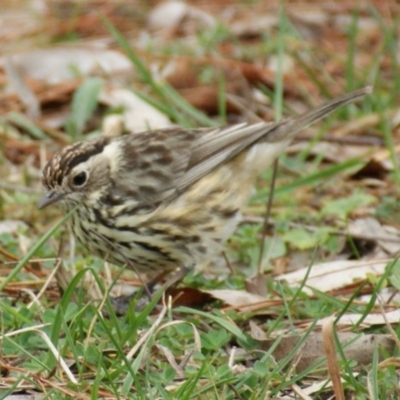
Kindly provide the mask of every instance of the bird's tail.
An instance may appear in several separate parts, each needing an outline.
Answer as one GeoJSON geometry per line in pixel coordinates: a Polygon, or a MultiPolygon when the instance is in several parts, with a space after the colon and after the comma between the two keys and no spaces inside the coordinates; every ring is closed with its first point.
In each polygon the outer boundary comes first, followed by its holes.
{"type": "Polygon", "coordinates": [[[266,138],[268,142],[275,142],[285,140],[290,140],[301,130],[309,126],[315,122],[323,118],[334,111],[347,104],[362,98],[366,95],[372,93],[372,85],[364,88],[351,92],[334,99],[327,103],[310,111],[296,117],[289,118],[276,124],[276,129],[271,129],[266,138]]]}

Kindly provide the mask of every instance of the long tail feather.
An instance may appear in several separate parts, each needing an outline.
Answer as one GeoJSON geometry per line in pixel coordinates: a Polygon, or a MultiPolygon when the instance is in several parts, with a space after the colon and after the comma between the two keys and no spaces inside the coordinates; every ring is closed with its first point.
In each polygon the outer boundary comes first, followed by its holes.
{"type": "Polygon", "coordinates": [[[334,111],[347,104],[353,102],[362,98],[373,91],[372,85],[364,88],[348,93],[329,102],[319,107],[297,117],[295,117],[284,120],[277,124],[276,129],[271,130],[266,138],[268,142],[272,142],[291,139],[301,130],[309,126],[315,122],[325,117],[334,111]]]}

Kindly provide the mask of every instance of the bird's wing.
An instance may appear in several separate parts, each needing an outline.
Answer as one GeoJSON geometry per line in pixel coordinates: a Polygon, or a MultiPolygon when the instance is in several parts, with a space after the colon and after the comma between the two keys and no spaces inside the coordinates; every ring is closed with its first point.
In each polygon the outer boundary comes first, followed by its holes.
{"type": "MultiPolygon", "coordinates": [[[[209,131],[205,132],[201,135],[196,135],[196,139],[191,154],[187,170],[186,171],[176,184],[179,191],[183,191],[196,181],[208,173],[216,167],[237,155],[245,149],[256,143],[271,143],[284,142],[288,145],[293,137],[301,130],[323,118],[337,109],[364,96],[372,91],[372,87],[367,87],[362,89],[346,94],[299,116],[286,119],[273,123],[241,124],[209,131]]],[[[280,146],[275,146],[277,153],[270,152],[269,157],[273,157],[272,162],[279,156],[282,150],[280,146]]]]}
{"type": "MultiPolygon", "coordinates": [[[[339,108],[364,96],[372,90],[368,87],[337,98],[302,115],[272,123],[240,124],[221,128],[199,129],[192,130],[181,128],[172,128],[136,134],[131,134],[131,140],[127,142],[124,159],[128,160],[124,169],[125,179],[136,186],[136,198],[147,203],[155,203],[172,199],[215,168],[229,160],[253,144],[260,142],[266,143],[289,142],[297,132],[301,130],[339,108]]],[[[269,155],[275,159],[280,155],[281,149],[277,154],[269,155]]]]}

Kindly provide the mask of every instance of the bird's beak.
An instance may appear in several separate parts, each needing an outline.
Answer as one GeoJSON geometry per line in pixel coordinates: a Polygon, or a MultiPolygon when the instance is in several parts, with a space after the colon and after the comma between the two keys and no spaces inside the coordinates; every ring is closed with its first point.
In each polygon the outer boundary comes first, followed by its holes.
{"type": "Polygon", "coordinates": [[[46,207],[56,202],[57,202],[63,198],[65,194],[63,193],[58,193],[55,191],[50,191],[45,194],[45,195],[38,203],[37,205],[39,209],[41,209],[46,207]]]}

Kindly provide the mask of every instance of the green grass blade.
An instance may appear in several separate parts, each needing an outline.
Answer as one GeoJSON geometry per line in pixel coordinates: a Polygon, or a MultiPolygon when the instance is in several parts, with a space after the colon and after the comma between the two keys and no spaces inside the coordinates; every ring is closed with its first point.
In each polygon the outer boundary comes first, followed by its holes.
{"type": "Polygon", "coordinates": [[[82,135],[85,125],[91,117],[97,105],[99,95],[103,85],[103,81],[99,78],[87,78],[74,93],[72,101],[72,111],[69,119],[67,123],[70,135],[75,139],[82,135]]]}
{"type": "Polygon", "coordinates": [[[4,289],[6,285],[14,279],[25,266],[33,256],[55,233],[60,227],[72,214],[76,208],[75,208],[69,212],[59,221],[45,234],[40,238],[37,242],[25,255],[19,262],[13,270],[0,284],[0,293],[4,289]]]}
{"type": "Polygon", "coordinates": [[[233,323],[226,320],[218,316],[198,310],[185,307],[178,307],[175,311],[188,314],[197,315],[202,317],[213,321],[245,343],[249,343],[249,338],[233,323]]]}
{"type": "MultiPolygon", "coordinates": [[[[339,173],[343,172],[347,170],[359,167],[365,163],[363,160],[357,159],[351,159],[341,163],[335,164],[323,170],[306,176],[293,181],[287,184],[279,186],[275,189],[275,195],[291,191],[297,188],[308,185],[313,186],[317,184],[322,181],[335,176],[339,173]]],[[[268,191],[264,190],[252,197],[252,202],[264,201],[267,195],[268,195],[268,191]]]]}
{"type": "Polygon", "coordinates": [[[48,139],[48,136],[36,125],[31,121],[24,115],[17,112],[10,112],[7,116],[7,120],[12,123],[24,129],[35,139],[39,140],[43,140],[48,139]]]}

